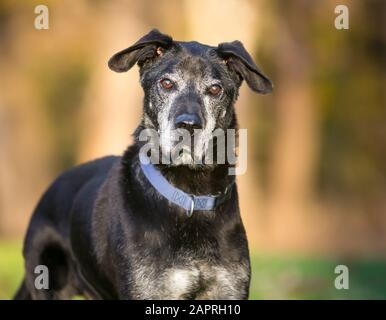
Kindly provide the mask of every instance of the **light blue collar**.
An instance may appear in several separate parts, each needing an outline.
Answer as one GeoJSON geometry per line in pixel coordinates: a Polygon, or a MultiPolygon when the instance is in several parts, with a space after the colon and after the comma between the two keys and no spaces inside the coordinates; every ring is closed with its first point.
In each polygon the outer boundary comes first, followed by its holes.
{"type": "Polygon", "coordinates": [[[186,210],[187,217],[190,217],[194,211],[213,211],[222,203],[227,199],[231,192],[234,183],[232,183],[226,188],[224,192],[217,195],[201,195],[199,196],[188,194],[172,185],[151,163],[144,163],[140,161],[142,171],[147,179],[156,190],[169,201],[186,210]]]}

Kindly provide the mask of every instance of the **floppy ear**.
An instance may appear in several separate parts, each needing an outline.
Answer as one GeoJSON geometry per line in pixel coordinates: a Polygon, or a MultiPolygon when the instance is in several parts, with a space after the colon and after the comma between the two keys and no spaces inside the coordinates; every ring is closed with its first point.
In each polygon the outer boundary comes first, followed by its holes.
{"type": "Polygon", "coordinates": [[[229,68],[233,70],[241,76],[241,78],[245,80],[250,88],[255,91],[261,93],[268,93],[272,91],[273,85],[271,81],[258,69],[249,53],[246,50],[243,45],[240,41],[234,41],[232,42],[219,44],[216,50],[218,55],[222,58],[229,68]]]}
{"type": "Polygon", "coordinates": [[[140,65],[146,61],[146,60],[154,58],[162,55],[164,51],[172,46],[173,40],[170,36],[163,34],[156,29],[154,29],[140,39],[133,45],[117,53],[110,58],[108,65],[113,71],[119,72],[123,72],[128,71],[136,62],[140,65]]]}

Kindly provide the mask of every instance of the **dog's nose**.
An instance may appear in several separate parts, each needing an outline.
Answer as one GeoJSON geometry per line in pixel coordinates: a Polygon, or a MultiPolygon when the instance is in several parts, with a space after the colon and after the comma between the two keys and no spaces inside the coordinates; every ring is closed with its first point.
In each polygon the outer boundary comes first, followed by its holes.
{"type": "Polygon", "coordinates": [[[175,126],[178,130],[182,128],[187,130],[192,134],[194,133],[194,129],[202,129],[202,122],[200,118],[197,114],[193,113],[185,113],[178,115],[175,119],[175,126]]]}

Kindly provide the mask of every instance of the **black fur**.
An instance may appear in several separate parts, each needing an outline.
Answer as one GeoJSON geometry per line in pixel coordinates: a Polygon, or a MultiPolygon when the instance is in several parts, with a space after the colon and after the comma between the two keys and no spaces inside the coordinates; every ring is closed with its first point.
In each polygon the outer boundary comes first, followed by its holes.
{"type": "MultiPolygon", "coordinates": [[[[215,119],[216,128],[238,128],[233,107],[243,78],[254,91],[267,92],[272,88],[270,81],[260,72],[240,42],[220,45],[216,48],[193,42],[176,42],[154,29],[134,45],[114,55],[109,62],[109,67],[118,72],[127,71],[137,62],[140,67],[141,82],[145,94],[143,119],[135,134],[135,143],[127,149],[122,157],[106,157],[72,168],[57,178],[43,196],[33,214],[24,243],[25,277],[15,299],[66,299],[75,294],[82,294],[90,298],[100,299],[244,299],[248,297],[250,274],[250,266],[247,240],[239,212],[237,188],[233,188],[231,196],[214,211],[194,212],[190,219],[184,211],[161,196],[150,184],[139,167],[139,150],[143,143],[138,140],[140,129],[149,128],[160,130],[159,115],[167,98],[165,93],[160,92],[158,82],[163,73],[181,72],[185,77],[192,76],[198,81],[208,77],[220,80],[224,92],[214,101],[204,97],[206,93],[191,90],[187,79],[186,85],[190,91],[184,101],[195,98],[199,106],[203,106],[203,99],[209,101],[203,116],[208,123],[209,116],[215,119]],[[34,268],[41,264],[47,265],[50,272],[50,290],[37,290],[34,285],[34,268]],[[219,116],[225,110],[226,116],[219,116]]],[[[215,194],[234,181],[234,177],[228,175],[228,165],[198,166],[190,165],[157,165],[159,169],[172,184],[190,194],[215,194]]],[[[175,103],[169,112],[175,112],[184,107],[175,103]]]]}

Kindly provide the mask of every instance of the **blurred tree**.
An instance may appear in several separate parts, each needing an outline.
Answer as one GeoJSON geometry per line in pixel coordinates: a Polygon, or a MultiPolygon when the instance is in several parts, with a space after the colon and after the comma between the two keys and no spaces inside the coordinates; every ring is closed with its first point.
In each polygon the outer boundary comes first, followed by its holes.
{"type": "Polygon", "coordinates": [[[346,32],[336,32],[329,36],[326,28],[320,27],[319,31],[325,41],[315,40],[315,55],[325,63],[323,69],[315,71],[315,84],[317,98],[323,103],[321,125],[321,155],[319,163],[318,187],[325,197],[339,197],[334,201],[361,202],[361,206],[378,202],[380,198],[384,199],[386,190],[386,134],[384,120],[386,116],[386,99],[385,95],[386,71],[386,3],[382,1],[368,1],[364,2],[355,2],[355,6],[350,3],[351,13],[351,28],[346,32]],[[327,50],[333,46],[334,50],[327,50]]]}
{"type": "Polygon", "coordinates": [[[319,5],[304,0],[296,0],[285,3],[281,2],[275,2],[276,20],[274,58],[276,65],[275,85],[276,123],[272,151],[271,163],[268,168],[269,189],[267,195],[268,199],[267,206],[269,242],[272,246],[285,243],[287,247],[296,247],[303,241],[307,230],[303,227],[299,233],[299,227],[303,224],[308,212],[307,206],[312,188],[312,181],[316,149],[318,140],[316,127],[317,119],[316,109],[317,105],[311,91],[310,74],[312,66],[312,58],[308,46],[309,18],[319,5]],[[299,19],[299,12],[300,13],[308,19],[299,19]]]}

